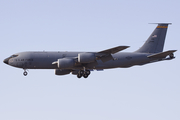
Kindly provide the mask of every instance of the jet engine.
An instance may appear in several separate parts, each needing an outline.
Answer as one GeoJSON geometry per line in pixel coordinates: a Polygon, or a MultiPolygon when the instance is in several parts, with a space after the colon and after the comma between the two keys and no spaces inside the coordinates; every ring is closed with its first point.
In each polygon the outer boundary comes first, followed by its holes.
{"type": "Polygon", "coordinates": [[[63,75],[70,74],[71,70],[58,69],[55,69],[55,74],[58,75],[63,75]]]}
{"type": "Polygon", "coordinates": [[[96,58],[94,53],[79,53],[78,56],[78,62],[81,63],[88,63],[93,62],[97,59],[96,58]]]}
{"type": "Polygon", "coordinates": [[[61,58],[63,59],[58,59],[57,63],[58,67],[58,68],[62,69],[66,69],[74,67],[75,63],[74,59],[70,58],[61,58]]]}

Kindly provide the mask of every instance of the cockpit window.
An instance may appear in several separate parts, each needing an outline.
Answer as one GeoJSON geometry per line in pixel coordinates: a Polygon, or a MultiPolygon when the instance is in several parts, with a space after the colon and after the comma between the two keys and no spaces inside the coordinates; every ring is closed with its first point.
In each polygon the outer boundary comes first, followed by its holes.
{"type": "Polygon", "coordinates": [[[14,55],[10,56],[10,58],[13,58],[19,56],[17,55],[14,55]]]}

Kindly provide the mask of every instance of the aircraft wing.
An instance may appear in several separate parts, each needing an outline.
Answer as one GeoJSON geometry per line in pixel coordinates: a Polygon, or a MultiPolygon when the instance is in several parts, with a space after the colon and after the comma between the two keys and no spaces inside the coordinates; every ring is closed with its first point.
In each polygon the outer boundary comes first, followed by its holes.
{"type": "Polygon", "coordinates": [[[105,50],[101,51],[96,53],[96,56],[99,60],[100,58],[102,62],[106,62],[113,59],[112,55],[110,54],[114,54],[125,49],[129,47],[130,46],[119,46],[117,47],[112,48],[105,50]]]}
{"type": "Polygon", "coordinates": [[[109,54],[113,54],[123,50],[129,47],[130,46],[120,46],[116,47],[105,50],[99,52],[97,53],[109,54]]]}
{"type": "Polygon", "coordinates": [[[159,53],[148,56],[148,58],[164,58],[169,55],[177,51],[178,50],[170,50],[168,51],[159,53]]]}

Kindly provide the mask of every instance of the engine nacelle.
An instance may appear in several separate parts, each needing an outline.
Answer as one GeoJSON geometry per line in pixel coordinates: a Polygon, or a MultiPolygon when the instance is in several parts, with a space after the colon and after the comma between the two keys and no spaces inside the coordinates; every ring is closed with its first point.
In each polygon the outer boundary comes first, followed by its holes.
{"type": "Polygon", "coordinates": [[[74,67],[75,63],[74,59],[70,58],[61,58],[63,59],[58,59],[57,63],[58,67],[58,68],[62,69],[66,69],[74,67]]]}
{"type": "Polygon", "coordinates": [[[94,53],[79,53],[78,56],[78,62],[81,63],[88,63],[93,62],[97,59],[96,58],[94,53]]]}
{"type": "Polygon", "coordinates": [[[78,74],[80,70],[73,70],[72,73],[73,75],[77,75],[78,74]]]}
{"type": "Polygon", "coordinates": [[[70,74],[71,70],[65,70],[59,69],[55,69],[55,74],[58,75],[63,75],[70,74]]]}

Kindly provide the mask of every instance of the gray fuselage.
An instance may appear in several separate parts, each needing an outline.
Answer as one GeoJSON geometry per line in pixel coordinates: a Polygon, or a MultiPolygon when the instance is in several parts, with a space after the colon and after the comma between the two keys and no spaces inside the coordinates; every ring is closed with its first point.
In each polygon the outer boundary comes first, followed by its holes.
{"type": "MultiPolygon", "coordinates": [[[[45,52],[23,52],[15,54],[16,55],[18,56],[14,57],[13,57],[9,59],[9,65],[20,68],[27,69],[58,69],[58,67],[56,64],[52,64],[53,62],[63,58],[73,58],[77,57],[80,52],[47,52],[43,51],[45,52]]],[[[121,67],[125,68],[126,67],[130,67],[134,65],[142,65],[150,62],[152,60],[148,58],[147,59],[147,55],[150,55],[145,53],[127,52],[121,52],[112,55],[114,59],[106,62],[102,62],[101,60],[96,60],[98,61],[87,64],[81,65],[77,65],[70,69],[82,69],[84,65],[87,69],[101,69],[116,68],[121,67]]]]}
{"type": "Polygon", "coordinates": [[[73,75],[77,75],[78,79],[82,77],[86,78],[90,75],[90,71],[96,70],[100,70],[114,68],[125,68],[130,67],[136,65],[143,65],[149,63],[156,62],[164,60],[171,60],[175,58],[173,53],[177,51],[175,50],[171,50],[163,52],[166,34],[169,23],[159,23],[152,33],[149,37],[144,44],[144,45],[134,52],[120,52],[123,50],[129,47],[130,46],[119,46],[97,52],[45,52],[47,51],[39,52],[23,52],[15,54],[10,57],[5,59],[4,63],[15,67],[22,68],[25,70],[23,74],[26,76],[27,74],[26,69],[55,69],[55,74],[58,75],[64,75],[72,73],[73,75]],[[169,56],[168,58],[166,57],[169,56]]]}

